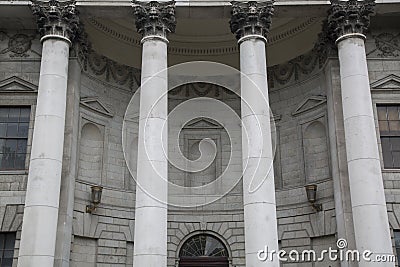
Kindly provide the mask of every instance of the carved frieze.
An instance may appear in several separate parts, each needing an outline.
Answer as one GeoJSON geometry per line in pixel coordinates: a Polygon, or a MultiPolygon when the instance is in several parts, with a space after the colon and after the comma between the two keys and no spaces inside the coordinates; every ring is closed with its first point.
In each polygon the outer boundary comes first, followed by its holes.
{"type": "Polygon", "coordinates": [[[143,35],[143,37],[150,36],[160,36],[166,38],[168,33],[174,33],[176,25],[175,10],[175,1],[163,2],[152,1],[148,2],[136,1],[134,0],[132,5],[134,10],[134,14],[137,31],[143,35]]]}
{"type": "Polygon", "coordinates": [[[367,56],[374,57],[383,57],[381,58],[398,57],[400,54],[400,34],[399,34],[395,32],[382,32],[378,34],[373,34],[374,43],[375,47],[371,50],[367,52],[367,56]]]}
{"type": "Polygon", "coordinates": [[[355,0],[342,1],[338,0],[331,0],[331,7],[328,13],[328,28],[330,33],[335,40],[340,37],[347,34],[351,34],[355,33],[364,34],[368,28],[370,23],[370,15],[374,13],[374,8],[375,4],[374,0],[365,0],[361,1],[355,0]]]}
{"type": "Polygon", "coordinates": [[[260,2],[254,1],[245,2],[233,1],[231,14],[230,27],[233,34],[235,34],[238,40],[243,37],[249,35],[259,35],[267,38],[272,21],[272,17],[274,12],[273,1],[260,2]]]}
{"type": "Polygon", "coordinates": [[[23,33],[17,33],[10,35],[5,32],[1,31],[0,34],[0,41],[7,41],[7,47],[2,49],[1,47],[0,50],[0,54],[4,54],[9,53],[10,58],[22,58],[29,57],[29,55],[28,50],[29,52],[32,46],[32,42],[35,38],[34,34],[30,35],[23,33]]]}
{"type": "Polygon", "coordinates": [[[48,1],[33,0],[31,5],[33,13],[36,16],[39,32],[42,36],[51,35],[55,35],[63,37],[73,42],[76,36],[79,31],[79,22],[78,13],[75,7],[75,0],[63,1],[52,0],[48,1]]]}

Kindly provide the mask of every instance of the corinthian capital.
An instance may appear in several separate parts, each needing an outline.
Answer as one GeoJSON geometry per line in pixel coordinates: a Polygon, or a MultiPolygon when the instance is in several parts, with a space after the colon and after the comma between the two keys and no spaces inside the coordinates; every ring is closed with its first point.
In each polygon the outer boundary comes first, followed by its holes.
{"type": "Polygon", "coordinates": [[[374,13],[374,8],[375,4],[374,0],[365,0],[361,1],[353,0],[343,1],[335,0],[331,0],[331,7],[328,13],[328,28],[329,32],[334,40],[336,40],[344,36],[355,35],[362,37],[369,26],[370,20],[370,15],[374,13]]]}
{"type": "Polygon", "coordinates": [[[68,40],[70,43],[74,40],[79,28],[78,26],[79,22],[77,11],[75,8],[75,0],[67,1],[60,1],[54,0],[46,1],[32,0],[32,10],[37,19],[37,23],[40,34],[45,38],[53,36],[54,37],[59,37],[68,40]]]}
{"type": "Polygon", "coordinates": [[[231,30],[236,36],[238,40],[246,36],[253,35],[257,35],[266,38],[270,28],[273,14],[274,13],[273,0],[270,0],[262,2],[252,1],[246,2],[232,1],[232,7],[230,25],[231,30]]]}
{"type": "Polygon", "coordinates": [[[168,33],[174,33],[176,25],[175,10],[175,1],[163,2],[159,2],[155,1],[147,2],[133,0],[134,13],[137,31],[143,35],[143,37],[158,36],[166,39],[168,33]]]}

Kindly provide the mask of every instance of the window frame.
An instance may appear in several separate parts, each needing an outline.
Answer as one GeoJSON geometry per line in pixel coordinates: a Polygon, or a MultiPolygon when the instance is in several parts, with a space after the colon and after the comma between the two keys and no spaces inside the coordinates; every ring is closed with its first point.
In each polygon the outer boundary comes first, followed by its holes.
{"type": "MultiPolygon", "coordinates": [[[[2,266],[3,261],[5,252],[9,251],[13,251],[12,252],[12,263],[14,261],[15,254],[15,250],[16,238],[16,232],[0,232],[0,235],[3,235],[3,241],[2,245],[0,242],[0,266],[2,266]],[[7,236],[11,236],[9,235],[13,235],[13,244],[12,248],[13,249],[9,248],[6,249],[7,240],[7,236]]],[[[13,263],[10,264],[12,265],[13,263]]]]}
{"type": "MultiPolygon", "coordinates": [[[[400,131],[397,135],[394,133],[390,133],[390,130],[386,132],[382,133],[379,123],[380,122],[378,112],[379,107],[386,107],[393,106],[398,107],[399,119],[399,123],[400,121],[400,98],[399,100],[385,101],[373,101],[374,111],[375,126],[376,128],[377,140],[379,148],[381,167],[382,171],[387,172],[400,172],[400,165],[397,167],[389,167],[385,166],[384,154],[383,139],[386,138],[396,137],[400,139],[400,131]]],[[[393,164],[393,156],[392,158],[392,166],[393,164]]],[[[389,152],[392,153],[392,150],[389,152]]],[[[388,121],[390,120],[385,120],[388,121]]]]}
{"type": "MultiPolygon", "coordinates": [[[[2,172],[27,171],[28,145],[30,131],[30,126],[32,111],[32,107],[28,105],[8,105],[6,106],[0,105],[0,108],[8,109],[19,109],[19,115],[15,121],[1,121],[0,123],[6,124],[8,130],[9,124],[17,124],[18,129],[16,135],[12,135],[8,136],[6,131],[5,135],[0,136],[0,139],[6,142],[9,140],[16,140],[16,148],[15,155],[24,155],[23,163],[21,168],[15,166],[15,158],[13,163],[13,167],[8,169],[0,169],[1,173],[2,172]],[[25,136],[19,136],[19,128],[21,123],[27,124],[27,131],[25,136]],[[18,145],[20,139],[25,141],[24,153],[18,153],[18,145]],[[29,111],[27,118],[27,121],[21,121],[21,111],[24,109],[28,109],[29,111]]],[[[9,116],[11,114],[9,110],[7,115],[9,116]]],[[[4,147],[0,147],[1,149],[4,147]]],[[[5,153],[0,153],[3,154],[5,153]]]]}

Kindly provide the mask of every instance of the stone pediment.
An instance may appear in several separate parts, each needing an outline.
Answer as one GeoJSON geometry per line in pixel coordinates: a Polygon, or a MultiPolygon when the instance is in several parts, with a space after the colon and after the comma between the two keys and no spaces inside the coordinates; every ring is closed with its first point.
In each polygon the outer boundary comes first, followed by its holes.
{"type": "Polygon", "coordinates": [[[312,110],[326,103],[326,97],[324,96],[317,95],[315,96],[311,96],[302,101],[295,110],[292,114],[294,116],[300,115],[301,114],[312,110]]]}
{"type": "Polygon", "coordinates": [[[33,92],[37,92],[37,86],[16,76],[12,76],[12,77],[6,79],[0,82],[0,92],[21,93],[33,92]]]}
{"type": "Polygon", "coordinates": [[[81,105],[91,110],[106,116],[113,117],[113,115],[112,111],[108,108],[107,108],[105,104],[104,104],[96,97],[82,97],[80,103],[81,105]]]}
{"type": "Polygon", "coordinates": [[[396,75],[392,74],[389,75],[372,83],[371,84],[370,86],[372,90],[388,90],[386,89],[393,90],[400,90],[400,77],[396,75]]]}
{"type": "Polygon", "coordinates": [[[187,129],[218,129],[222,128],[221,125],[220,125],[214,121],[206,118],[199,118],[189,122],[184,128],[187,129]]]}

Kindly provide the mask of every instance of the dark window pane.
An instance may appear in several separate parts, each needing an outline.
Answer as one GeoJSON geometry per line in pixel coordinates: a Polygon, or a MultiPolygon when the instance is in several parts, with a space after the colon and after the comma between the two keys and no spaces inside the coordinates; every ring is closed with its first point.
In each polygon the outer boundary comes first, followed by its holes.
{"type": "Polygon", "coordinates": [[[18,140],[17,145],[17,153],[26,153],[27,144],[27,140],[25,139],[20,139],[22,140],[18,140]]]}
{"type": "Polygon", "coordinates": [[[0,169],[3,170],[9,170],[13,168],[14,164],[14,162],[15,154],[2,154],[3,156],[1,163],[0,169]]]}
{"type": "Polygon", "coordinates": [[[5,235],[4,234],[0,234],[0,250],[3,250],[4,248],[5,239],[5,235]]]}
{"type": "Polygon", "coordinates": [[[25,165],[26,152],[27,140],[29,129],[30,111],[30,107],[1,107],[0,110],[0,170],[24,169],[25,165]]]}
{"type": "Polygon", "coordinates": [[[385,106],[378,106],[377,109],[378,116],[378,120],[387,120],[387,110],[385,106]]]}
{"type": "Polygon", "coordinates": [[[387,111],[388,109],[388,120],[399,120],[399,114],[398,107],[396,106],[388,106],[387,111]]]}
{"type": "Polygon", "coordinates": [[[8,123],[7,128],[7,137],[16,137],[18,133],[18,123],[8,123]]]}
{"type": "Polygon", "coordinates": [[[395,151],[400,151],[400,137],[390,137],[391,148],[392,152],[395,151]]]}
{"type": "Polygon", "coordinates": [[[5,151],[3,152],[8,153],[15,153],[17,149],[17,140],[13,139],[8,139],[7,141],[6,139],[5,151]]]}
{"type": "Polygon", "coordinates": [[[393,135],[395,133],[399,134],[400,132],[400,120],[396,120],[398,121],[389,121],[389,127],[391,134],[393,131],[393,135]]]}
{"type": "Polygon", "coordinates": [[[25,160],[26,154],[16,154],[14,166],[14,169],[23,170],[25,167],[25,160]]]}
{"type": "Polygon", "coordinates": [[[30,108],[21,108],[20,117],[19,121],[22,122],[29,122],[30,120],[30,108]]]}
{"type": "Polygon", "coordinates": [[[3,259],[2,262],[1,267],[12,267],[12,263],[13,259],[11,258],[12,259],[6,258],[8,259],[3,259]]]}
{"type": "Polygon", "coordinates": [[[0,137],[5,137],[6,135],[7,124],[5,123],[0,123],[0,137]]]}
{"type": "Polygon", "coordinates": [[[0,108],[0,122],[7,122],[8,120],[8,118],[9,108],[0,108]]]}
{"type": "Polygon", "coordinates": [[[20,108],[11,108],[10,107],[9,112],[8,122],[18,122],[19,120],[20,112],[20,108]]]}
{"type": "MultiPolygon", "coordinates": [[[[19,123],[18,130],[18,137],[28,137],[29,123],[19,123]]],[[[400,122],[399,123],[400,125],[400,122]]]]}
{"type": "Polygon", "coordinates": [[[0,265],[1,267],[8,266],[12,266],[13,259],[14,255],[15,237],[15,233],[0,233],[0,265]]]}
{"type": "Polygon", "coordinates": [[[3,153],[4,151],[6,139],[0,139],[0,153],[3,153]]]}
{"type": "Polygon", "coordinates": [[[14,248],[15,238],[15,234],[13,233],[7,233],[6,236],[5,249],[13,250],[14,248]]]}
{"type": "Polygon", "coordinates": [[[390,137],[382,137],[381,140],[382,149],[383,153],[384,167],[387,168],[392,168],[393,165],[392,158],[391,150],[390,137]]]}
{"type": "Polygon", "coordinates": [[[396,151],[392,153],[393,157],[393,168],[400,168],[400,152],[396,151]]]}
{"type": "Polygon", "coordinates": [[[400,231],[394,231],[395,246],[396,250],[396,251],[398,262],[400,262],[400,231]]]}
{"type": "Polygon", "coordinates": [[[389,132],[389,128],[388,123],[387,121],[379,121],[379,127],[381,134],[383,133],[387,133],[389,132]]]}

